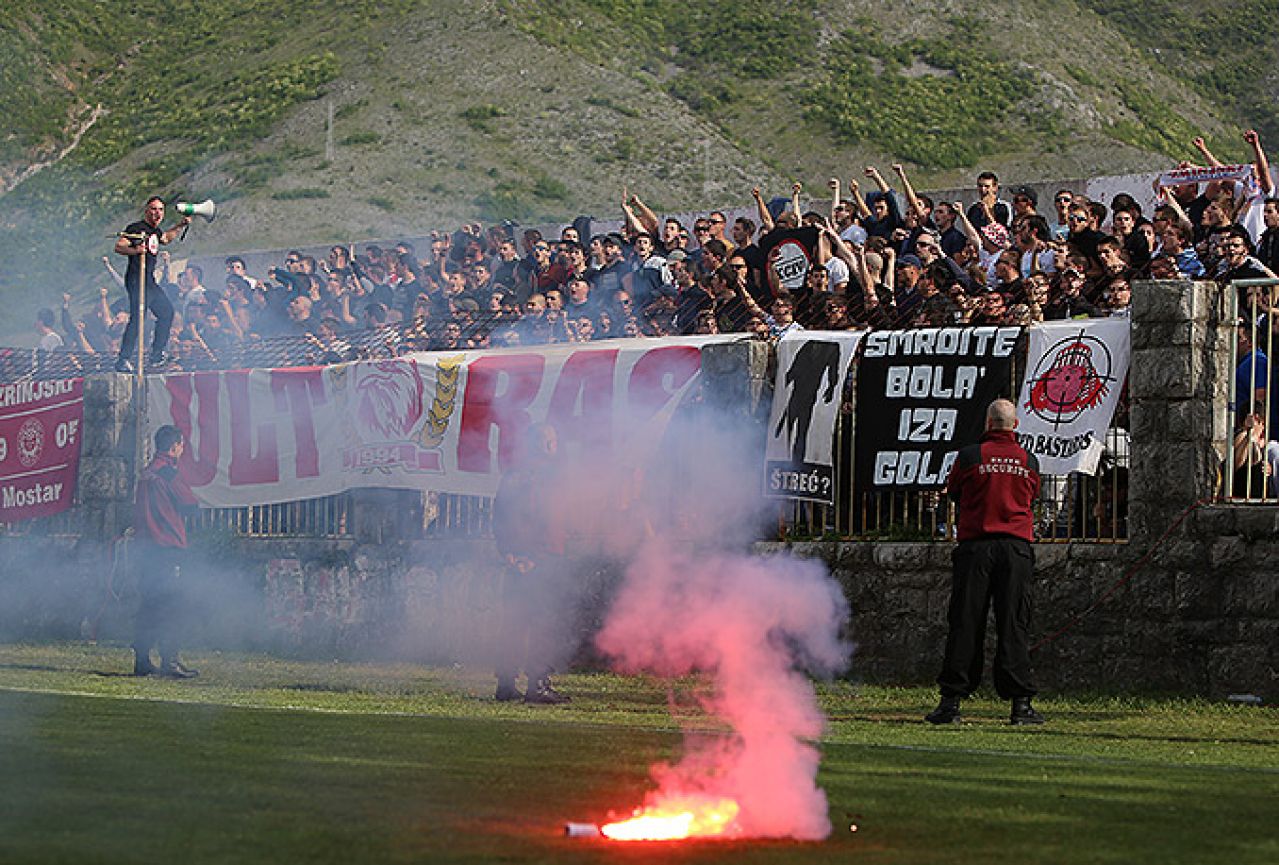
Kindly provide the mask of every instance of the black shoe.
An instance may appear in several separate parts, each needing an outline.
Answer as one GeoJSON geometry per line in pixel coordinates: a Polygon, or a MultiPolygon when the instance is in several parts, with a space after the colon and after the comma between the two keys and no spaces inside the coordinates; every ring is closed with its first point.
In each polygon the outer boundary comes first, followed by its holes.
{"type": "Polygon", "coordinates": [[[133,366],[128,359],[121,357],[115,362],[114,369],[116,372],[130,374],[134,372],[133,366]]]}
{"type": "Polygon", "coordinates": [[[951,696],[943,696],[937,707],[924,718],[927,723],[937,725],[961,723],[960,704],[960,698],[951,696]]]}
{"type": "Polygon", "coordinates": [[[186,667],[179,662],[164,662],[155,674],[163,678],[180,679],[189,679],[197,677],[199,674],[197,670],[191,669],[186,667]]]}
{"type": "Polygon", "coordinates": [[[157,668],[153,665],[149,659],[144,657],[136,658],[133,670],[133,676],[138,677],[144,677],[152,675],[158,672],[157,668]]]}
{"type": "Polygon", "coordinates": [[[1010,724],[1015,725],[1040,725],[1046,722],[1044,717],[1037,712],[1031,704],[1031,697],[1013,698],[1011,707],[1010,724]]]}
{"type": "Polygon", "coordinates": [[[162,368],[167,366],[171,363],[172,359],[168,354],[162,352],[157,354],[153,353],[148,357],[147,364],[148,368],[162,368]]]}
{"type": "Polygon", "coordinates": [[[571,700],[568,696],[557,691],[551,686],[549,680],[544,679],[536,682],[534,686],[530,687],[523,699],[526,704],[554,705],[566,703],[571,700]]]}
{"type": "Polygon", "coordinates": [[[509,682],[499,681],[496,691],[495,698],[498,702],[511,702],[523,699],[524,695],[519,691],[513,682],[509,682]]]}

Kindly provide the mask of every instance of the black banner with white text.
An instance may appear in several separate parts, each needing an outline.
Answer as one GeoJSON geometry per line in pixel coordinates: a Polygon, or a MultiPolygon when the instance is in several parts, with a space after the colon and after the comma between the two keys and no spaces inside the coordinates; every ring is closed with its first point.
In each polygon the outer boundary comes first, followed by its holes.
{"type": "Polygon", "coordinates": [[[992,400],[1011,393],[1011,367],[1020,327],[941,327],[895,331],[875,331],[866,335],[857,377],[855,483],[860,489],[891,490],[935,489],[944,485],[958,449],[976,442],[984,429],[985,411],[992,400]]]}

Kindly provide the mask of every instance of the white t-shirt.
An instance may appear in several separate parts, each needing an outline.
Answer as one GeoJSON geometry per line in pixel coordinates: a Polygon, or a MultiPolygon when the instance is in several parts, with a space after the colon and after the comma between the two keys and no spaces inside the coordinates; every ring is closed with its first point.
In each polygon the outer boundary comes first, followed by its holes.
{"type": "Polygon", "coordinates": [[[850,277],[850,272],[846,264],[842,259],[832,256],[824,265],[828,271],[830,288],[833,291],[838,290],[839,286],[848,284],[850,277]]]}
{"type": "MultiPolygon", "coordinates": [[[[1055,273],[1055,255],[1052,249],[1042,251],[1038,255],[1038,271],[1050,274],[1055,273]]],[[[1028,277],[1033,272],[1032,268],[1034,253],[1027,252],[1022,254],[1020,269],[1022,277],[1028,277]]]]}
{"type": "Polygon", "coordinates": [[[840,233],[841,239],[848,243],[858,246],[864,245],[868,237],[867,232],[860,226],[855,223],[852,223],[840,233]]]}
{"type": "Polygon", "coordinates": [[[39,348],[45,351],[52,351],[64,348],[64,342],[61,336],[55,332],[51,331],[42,336],[39,341],[39,348]]]}

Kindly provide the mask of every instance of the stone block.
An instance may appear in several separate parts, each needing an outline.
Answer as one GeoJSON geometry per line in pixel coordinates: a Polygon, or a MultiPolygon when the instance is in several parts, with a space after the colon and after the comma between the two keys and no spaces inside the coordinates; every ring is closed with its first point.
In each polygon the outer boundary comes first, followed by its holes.
{"type": "Polygon", "coordinates": [[[1246,557],[1248,545],[1242,537],[1234,536],[1227,536],[1216,539],[1209,548],[1209,566],[1214,569],[1232,568],[1242,562],[1246,557]]]}
{"type": "Polygon", "coordinates": [[[1042,543],[1034,545],[1035,561],[1037,574],[1042,574],[1065,570],[1069,564],[1072,545],[1068,544],[1048,544],[1042,543]]]}
{"type": "Polygon", "coordinates": [[[81,459],[79,478],[80,497],[85,507],[93,507],[96,501],[129,499],[131,490],[131,478],[128,465],[124,460],[114,457],[90,457],[81,459]]]}
{"type": "Polygon", "coordinates": [[[1132,315],[1134,320],[1144,323],[1163,322],[1182,322],[1191,320],[1199,314],[1203,304],[1200,298],[1201,293],[1191,281],[1159,281],[1149,280],[1134,283],[1132,295],[1132,315]]]}
{"type": "Polygon", "coordinates": [[[1273,654],[1268,658],[1247,646],[1234,645],[1213,647],[1207,654],[1205,691],[1211,696],[1220,698],[1232,693],[1249,693],[1258,695],[1268,702],[1272,702],[1279,693],[1279,687],[1273,674],[1273,654]]]}
{"type": "Polygon", "coordinates": [[[874,563],[877,567],[896,570],[918,570],[930,565],[932,560],[927,548],[932,545],[908,543],[880,543],[875,545],[874,556],[874,563]]]}
{"type": "Polygon", "coordinates": [[[1197,328],[1197,324],[1188,320],[1172,322],[1157,321],[1145,322],[1134,321],[1132,328],[1132,348],[1134,352],[1157,348],[1174,346],[1179,347],[1191,347],[1197,341],[1202,343],[1205,338],[1201,328],[1197,328]]]}
{"type": "Polygon", "coordinates": [[[1223,581],[1214,575],[1203,571],[1190,572],[1178,571],[1174,578],[1174,598],[1177,611],[1183,618],[1181,629],[1183,636],[1191,636],[1196,630],[1195,621],[1218,619],[1225,605],[1225,593],[1223,581]]]}
{"type": "Polygon", "coordinates": [[[1273,540],[1279,538],[1279,508],[1263,505],[1239,506],[1235,521],[1236,529],[1246,540],[1273,540]]]}
{"type": "Polygon", "coordinates": [[[1279,581],[1275,578],[1273,569],[1241,566],[1226,578],[1224,607],[1227,615],[1241,620],[1250,617],[1257,617],[1274,622],[1279,622],[1279,581]]]}
{"type": "Polygon", "coordinates": [[[1212,537],[1237,534],[1234,530],[1234,515],[1239,509],[1230,505],[1210,504],[1197,510],[1188,521],[1189,531],[1198,536],[1207,536],[1212,537]]]}
{"type": "MultiPolygon", "coordinates": [[[[1268,575],[1279,573],[1279,539],[1260,539],[1252,542],[1249,546],[1248,558],[1245,567],[1268,575]]],[[[1274,580],[1275,587],[1279,587],[1279,580],[1274,580]]]]}
{"type": "Polygon", "coordinates": [[[1206,563],[1206,545],[1197,540],[1174,536],[1166,541],[1154,554],[1151,561],[1159,567],[1179,569],[1187,569],[1204,567],[1206,563]]]}
{"type": "Polygon", "coordinates": [[[1133,438],[1133,444],[1167,441],[1163,434],[1167,425],[1167,414],[1170,403],[1162,399],[1144,399],[1133,403],[1130,412],[1130,431],[1133,438]]]}
{"type": "Polygon", "coordinates": [[[1174,399],[1191,397],[1194,393],[1195,382],[1203,373],[1203,361],[1184,348],[1170,348],[1164,347],[1134,352],[1129,373],[1129,389],[1131,398],[1141,400],[1156,398],[1174,399]]]}
{"type": "MultiPolygon", "coordinates": [[[[1211,404],[1205,400],[1183,400],[1166,403],[1164,441],[1203,441],[1212,438],[1212,426],[1215,413],[1211,404]]],[[[1147,440],[1157,447],[1162,438],[1157,436],[1147,440]]]]}

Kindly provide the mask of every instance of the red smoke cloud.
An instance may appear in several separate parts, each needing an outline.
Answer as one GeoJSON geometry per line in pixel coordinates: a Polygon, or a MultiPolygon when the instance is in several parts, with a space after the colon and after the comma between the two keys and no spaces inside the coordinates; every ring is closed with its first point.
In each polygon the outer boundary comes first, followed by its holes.
{"type": "Polygon", "coordinates": [[[648,795],[646,808],[690,797],[735,800],[740,809],[728,836],[820,840],[831,833],[825,795],[815,784],[820,754],[810,742],[821,734],[825,724],[810,681],[800,668],[829,675],[845,668],[851,649],[839,636],[848,611],[844,595],[819,562],[779,556],[766,558],[716,554],[685,557],[651,544],[632,565],[596,643],[620,672],[677,676],[699,671],[710,673],[716,687],[705,708],[733,729],[731,737],[687,737],[679,763],[652,767],[657,788],[648,795]]]}

